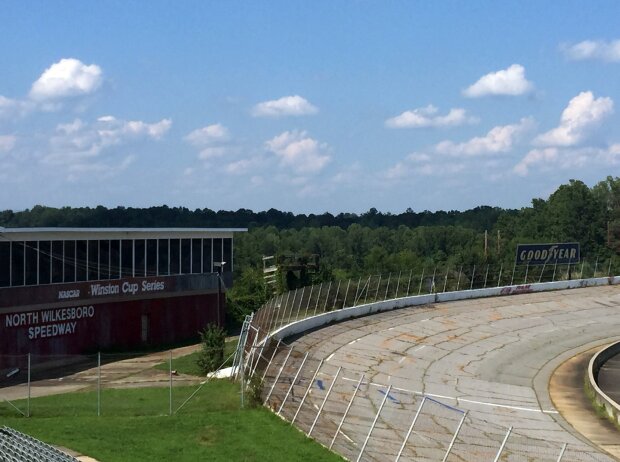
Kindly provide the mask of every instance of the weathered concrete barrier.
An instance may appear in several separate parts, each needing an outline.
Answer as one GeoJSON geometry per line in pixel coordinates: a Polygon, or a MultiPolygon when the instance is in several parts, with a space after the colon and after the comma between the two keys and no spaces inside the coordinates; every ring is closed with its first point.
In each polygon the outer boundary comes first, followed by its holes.
{"type": "Polygon", "coordinates": [[[615,424],[620,425],[620,406],[600,389],[598,385],[598,373],[606,361],[620,353],[620,342],[616,342],[600,351],[591,358],[586,374],[586,386],[592,394],[597,405],[604,409],[607,416],[615,424]]]}
{"type": "Polygon", "coordinates": [[[368,315],[407,307],[428,305],[434,303],[498,296],[512,295],[557,290],[620,284],[620,276],[571,280],[487,288],[404,297],[335,310],[297,321],[282,327],[273,333],[269,338],[281,339],[319,328],[329,324],[368,315]]]}

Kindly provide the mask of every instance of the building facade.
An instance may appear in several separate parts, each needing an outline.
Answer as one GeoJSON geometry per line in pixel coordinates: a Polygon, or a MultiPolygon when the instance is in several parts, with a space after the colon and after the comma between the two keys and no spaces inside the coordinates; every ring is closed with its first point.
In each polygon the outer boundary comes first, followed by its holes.
{"type": "Polygon", "coordinates": [[[0,355],[47,354],[60,355],[85,353],[103,350],[129,350],[141,347],[179,342],[198,337],[198,332],[211,322],[222,326],[225,321],[225,290],[232,285],[233,257],[233,235],[246,229],[114,228],[0,228],[0,355]]]}

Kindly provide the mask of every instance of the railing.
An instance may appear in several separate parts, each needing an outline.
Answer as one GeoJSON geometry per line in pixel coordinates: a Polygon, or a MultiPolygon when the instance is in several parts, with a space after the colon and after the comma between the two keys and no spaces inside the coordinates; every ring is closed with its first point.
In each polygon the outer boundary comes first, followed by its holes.
{"type": "MultiPolygon", "coordinates": [[[[247,326],[247,341],[239,344],[245,346],[245,357],[249,354],[253,345],[261,345],[277,330],[296,321],[327,312],[385,300],[420,295],[487,288],[602,277],[610,277],[614,274],[620,274],[620,257],[605,258],[574,264],[554,264],[535,266],[526,265],[496,266],[489,265],[465,267],[461,265],[438,265],[426,268],[418,273],[408,270],[385,274],[373,275],[345,280],[325,282],[289,291],[272,298],[253,314],[252,320],[247,326]]],[[[238,357],[235,366],[239,366],[238,357]]]]}

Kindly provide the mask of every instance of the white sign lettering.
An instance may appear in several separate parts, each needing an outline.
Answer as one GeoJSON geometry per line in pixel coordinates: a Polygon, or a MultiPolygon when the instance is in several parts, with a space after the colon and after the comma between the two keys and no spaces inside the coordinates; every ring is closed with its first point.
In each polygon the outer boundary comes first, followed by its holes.
{"type": "Polygon", "coordinates": [[[20,313],[5,314],[5,327],[28,327],[27,335],[30,340],[52,337],[76,333],[77,320],[93,318],[95,314],[95,307],[91,305],[85,306],[53,309],[20,313]]]}

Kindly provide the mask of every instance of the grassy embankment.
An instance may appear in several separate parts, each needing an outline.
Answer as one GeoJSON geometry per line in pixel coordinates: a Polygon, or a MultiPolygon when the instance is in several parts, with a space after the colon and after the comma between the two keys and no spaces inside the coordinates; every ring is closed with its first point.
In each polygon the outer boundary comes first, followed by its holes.
{"type": "MultiPolygon", "coordinates": [[[[0,403],[0,424],[12,427],[50,443],[70,448],[104,462],[163,461],[192,461],[199,460],[222,461],[290,461],[294,460],[331,461],[342,460],[264,408],[239,409],[238,386],[226,380],[218,380],[206,383],[199,393],[176,415],[168,416],[168,388],[105,389],[102,394],[102,417],[96,417],[96,393],[92,391],[65,394],[32,399],[31,404],[32,417],[28,418],[21,417],[5,403],[0,403]]],[[[188,396],[196,387],[179,387],[172,390],[179,398],[188,396]]],[[[26,404],[17,402],[23,408],[26,404]]]]}

